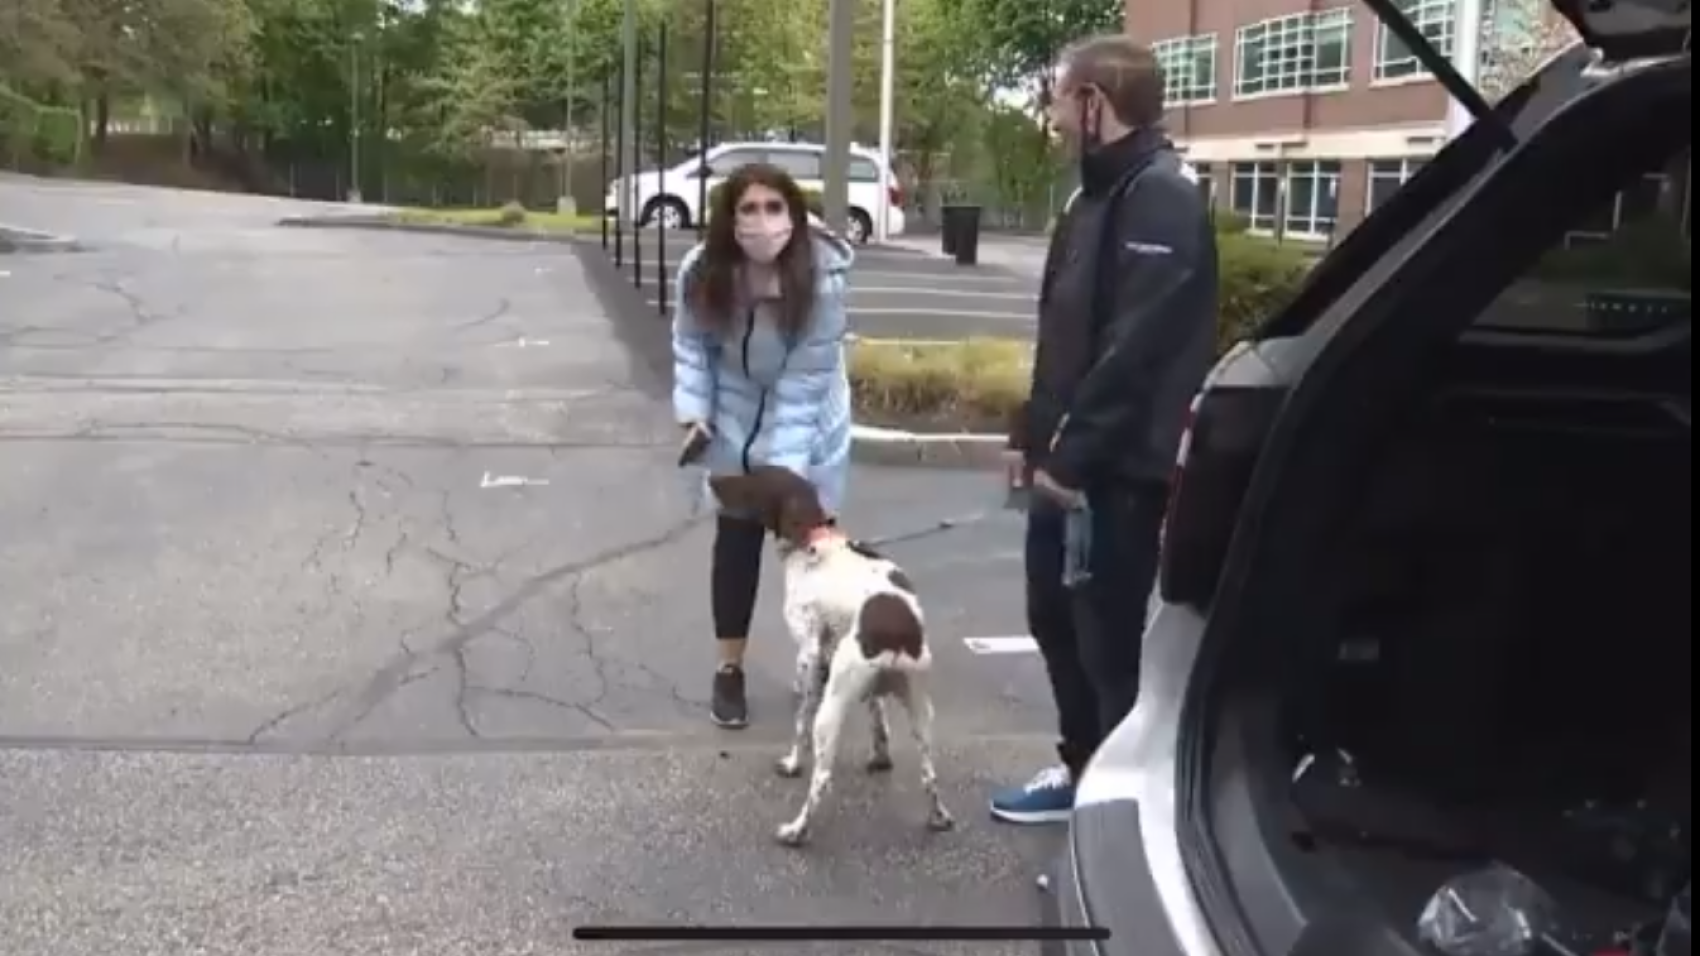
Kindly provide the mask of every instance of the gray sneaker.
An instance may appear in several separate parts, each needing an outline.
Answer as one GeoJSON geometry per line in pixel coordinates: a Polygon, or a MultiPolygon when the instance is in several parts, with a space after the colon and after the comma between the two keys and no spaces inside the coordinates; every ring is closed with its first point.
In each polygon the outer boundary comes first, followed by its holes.
{"type": "Polygon", "coordinates": [[[745,685],[745,676],[742,668],[735,665],[723,665],[716,672],[713,679],[710,709],[710,716],[714,723],[724,728],[740,729],[748,725],[748,710],[745,685]]]}

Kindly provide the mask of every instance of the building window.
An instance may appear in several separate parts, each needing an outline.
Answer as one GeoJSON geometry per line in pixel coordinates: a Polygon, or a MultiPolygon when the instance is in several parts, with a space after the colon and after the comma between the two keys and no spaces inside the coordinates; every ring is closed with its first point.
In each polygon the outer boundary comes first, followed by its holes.
{"type": "Polygon", "coordinates": [[[1425,164],[1426,160],[1414,159],[1371,160],[1368,166],[1368,192],[1365,212],[1371,213],[1381,206],[1425,164]]]}
{"type": "MultiPolygon", "coordinates": [[[[1455,4],[1450,0],[1395,0],[1398,7],[1442,56],[1450,56],[1454,38],[1455,4]]],[[[1375,80],[1382,81],[1428,74],[1413,52],[1383,25],[1378,30],[1373,75],[1375,80]]]]}
{"type": "Polygon", "coordinates": [[[1213,171],[1209,165],[1195,166],[1196,176],[1195,182],[1207,210],[1214,210],[1215,204],[1215,195],[1213,171]]]}
{"type": "Polygon", "coordinates": [[[1250,231],[1269,233],[1274,231],[1278,204],[1279,178],[1276,164],[1272,162],[1236,163],[1231,165],[1231,209],[1235,214],[1246,217],[1250,231]]]}
{"type": "Polygon", "coordinates": [[[1217,94],[1217,61],[1218,39],[1214,34],[1164,40],[1153,44],[1152,50],[1162,72],[1165,90],[1165,105],[1172,106],[1212,102],[1217,94]]]}
{"type": "Polygon", "coordinates": [[[1283,218],[1283,234],[1294,238],[1326,240],[1332,233],[1337,222],[1339,185],[1341,176],[1341,164],[1337,161],[1298,161],[1287,164],[1285,175],[1286,201],[1283,218]]]}
{"type": "Polygon", "coordinates": [[[1342,8],[1318,12],[1289,15],[1241,27],[1236,33],[1236,64],[1234,95],[1239,97],[1324,90],[1344,87],[1348,84],[1351,19],[1349,9],[1342,8]]]}

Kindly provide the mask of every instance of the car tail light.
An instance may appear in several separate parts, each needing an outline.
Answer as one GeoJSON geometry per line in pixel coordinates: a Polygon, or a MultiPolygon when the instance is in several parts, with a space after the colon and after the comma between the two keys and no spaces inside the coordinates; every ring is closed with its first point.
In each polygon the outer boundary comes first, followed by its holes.
{"type": "Polygon", "coordinates": [[[1213,598],[1238,518],[1238,512],[1265,437],[1286,392],[1278,386],[1244,387],[1208,383],[1193,401],[1180,445],[1162,531],[1162,554],[1159,579],[1160,594],[1165,602],[1204,606],[1213,598]]]}
{"type": "Polygon", "coordinates": [[[888,187],[888,197],[889,205],[893,207],[901,207],[903,203],[903,190],[899,185],[893,184],[888,187]]]}

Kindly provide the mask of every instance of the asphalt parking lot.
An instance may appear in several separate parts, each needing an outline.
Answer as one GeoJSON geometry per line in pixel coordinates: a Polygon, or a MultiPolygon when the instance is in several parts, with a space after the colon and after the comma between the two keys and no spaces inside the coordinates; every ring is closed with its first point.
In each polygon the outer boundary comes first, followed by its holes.
{"type": "MultiPolygon", "coordinates": [[[[1032,272],[993,262],[964,266],[919,250],[925,239],[896,247],[867,246],[858,249],[850,280],[849,308],[853,331],[862,337],[946,340],[977,336],[1030,339],[1034,331],[1038,278],[1032,272]]],[[[680,260],[696,241],[695,232],[669,233],[664,238],[652,229],[609,237],[608,255],[618,252],[622,271],[653,308],[663,292],[657,279],[663,274],[671,287],[680,260]]]]}
{"type": "MultiPolygon", "coordinates": [[[[810,849],[787,851],[770,837],[800,794],[770,771],[788,727],[791,651],[778,625],[777,580],[767,581],[750,663],[754,726],[735,735],[708,726],[707,528],[672,465],[674,434],[651,359],[635,353],[585,275],[596,250],[403,234],[274,229],[274,221],[301,206],[276,200],[5,179],[0,204],[8,222],[78,235],[86,252],[0,256],[0,644],[0,952],[10,956],[338,956],[586,954],[629,951],[571,943],[570,927],[589,922],[1010,924],[1037,917],[1031,878],[1056,836],[1001,828],[984,819],[984,792],[1049,758],[1047,693],[1035,656],[974,653],[971,638],[1020,634],[1019,534],[1009,515],[895,548],[926,598],[940,670],[941,774],[960,829],[928,835],[907,750],[890,778],[847,771],[810,849]]],[[[865,468],[855,473],[847,523],[866,536],[909,530],[999,499],[992,475],[865,468]]],[[[785,949],[790,952],[1024,954],[1035,946],[916,944],[785,949]]],[[[876,254],[863,258],[874,288],[927,285],[926,268],[876,254]]]]}

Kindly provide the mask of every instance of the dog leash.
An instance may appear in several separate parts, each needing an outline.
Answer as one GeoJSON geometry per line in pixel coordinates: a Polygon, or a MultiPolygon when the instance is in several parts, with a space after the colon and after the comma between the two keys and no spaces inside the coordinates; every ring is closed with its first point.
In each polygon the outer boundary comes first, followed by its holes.
{"type": "Polygon", "coordinates": [[[980,523],[1002,513],[1006,513],[1009,509],[1001,505],[961,515],[939,519],[917,529],[875,537],[857,539],[858,543],[874,548],[888,546],[926,538],[980,523]]]}

